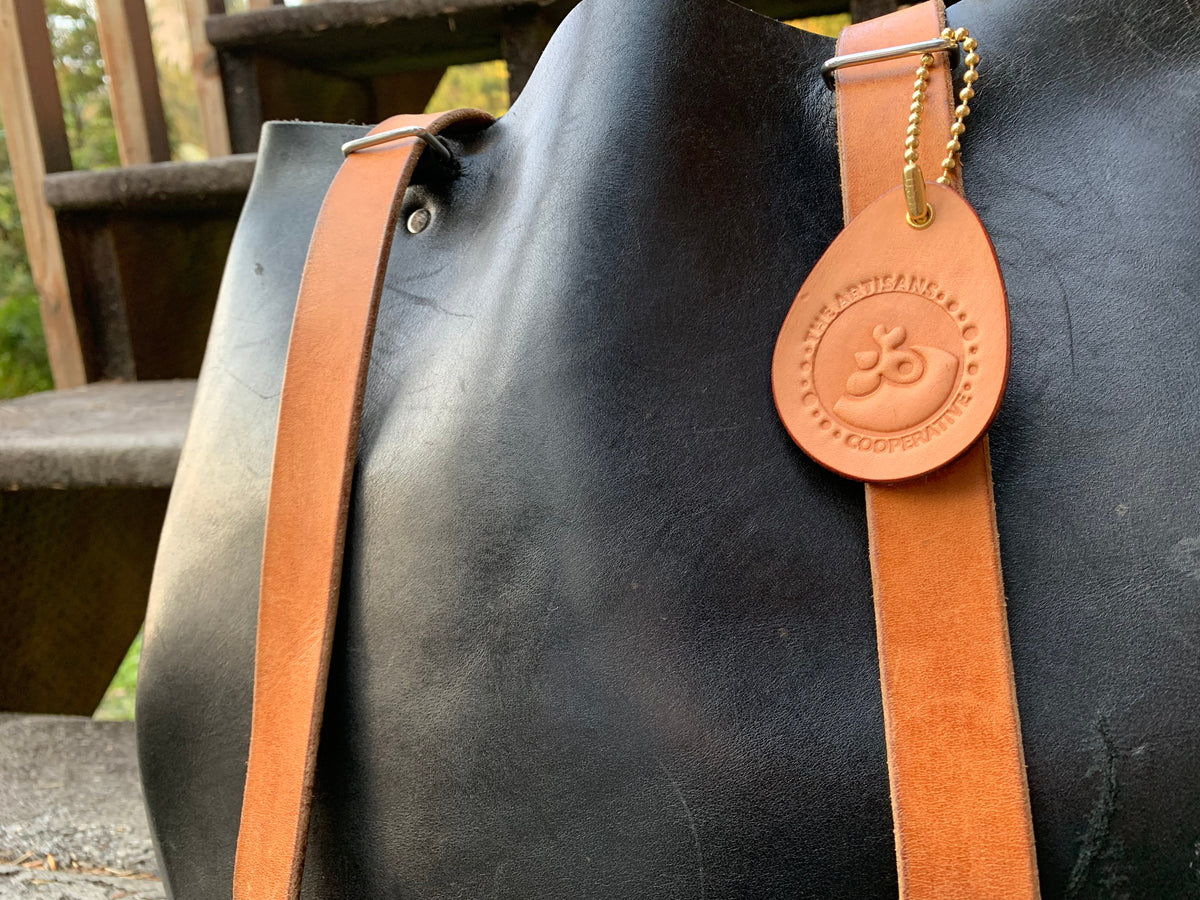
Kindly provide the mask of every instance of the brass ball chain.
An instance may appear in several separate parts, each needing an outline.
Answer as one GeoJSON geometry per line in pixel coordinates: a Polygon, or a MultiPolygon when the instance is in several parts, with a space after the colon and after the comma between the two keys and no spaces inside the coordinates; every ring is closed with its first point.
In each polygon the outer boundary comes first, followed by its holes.
{"type": "MultiPolygon", "coordinates": [[[[922,115],[926,98],[926,92],[934,59],[931,53],[921,55],[914,86],[905,143],[905,166],[903,179],[908,209],[907,215],[909,224],[918,228],[927,227],[933,220],[933,210],[925,198],[924,179],[918,164],[918,154],[922,115]]],[[[947,185],[954,169],[961,166],[961,138],[966,129],[964,120],[971,112],[969,102],[976,94],[974,86],[979,77],[977,68],[980,60],[977,50],[978,44],[966,28],[947,29],[940,34],[943,39],[957,43],[966,53],[963,61],[967,68],[963,78],[965,85],[958,94],[960,103],[955,108],[950,140],[946,146],[946,155],[941,164],[942,174],[936,179],[939,184],[947,185]]]]}

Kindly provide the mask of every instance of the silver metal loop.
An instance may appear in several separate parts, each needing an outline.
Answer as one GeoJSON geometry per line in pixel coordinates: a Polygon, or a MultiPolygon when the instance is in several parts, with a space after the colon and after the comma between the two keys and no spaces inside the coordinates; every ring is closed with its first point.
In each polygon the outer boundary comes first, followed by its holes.
{"type": "Polygon", "coordinates": [[[344,143],[341,148],[344,156],[348,156],[357,151],[406,138],[415,137],[420,139],[447,161],[451,161],[455,158],[448,145],[436,135],[421,126],[409,126],[368,135],[364,137],[344,143]]]}
{"type": "Polygon", "coordinates": [[[821,67],[821,74],[827,86],[831,89],[835,88],[834,74],[838,69],[843,68],[910,56],[922,55],[926,53],[956,51],[959,45],[954,39],[940,38],[838,56],[828,59],[821,67]]]}

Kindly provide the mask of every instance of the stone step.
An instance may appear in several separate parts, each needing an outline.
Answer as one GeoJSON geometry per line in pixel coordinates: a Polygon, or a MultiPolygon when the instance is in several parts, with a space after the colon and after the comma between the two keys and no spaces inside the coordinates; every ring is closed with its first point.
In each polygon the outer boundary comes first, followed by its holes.
{"type": "Polygon", "coordinates": [[[111,723],[73,717],[0,715],[0,897],[95,900],[124,897],[128,900],[162,900],[165,896],[153,849],[138,777],[133,722],[111,723]]]}

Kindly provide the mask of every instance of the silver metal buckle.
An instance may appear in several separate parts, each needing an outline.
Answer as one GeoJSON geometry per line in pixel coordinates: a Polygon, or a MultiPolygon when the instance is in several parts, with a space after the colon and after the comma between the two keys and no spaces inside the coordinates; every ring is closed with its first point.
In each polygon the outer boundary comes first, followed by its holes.
{"type": "Polygon", "coordinates": [[[834,74],[838,69],[904,57],[936,52],[957,51],[958,43],[952,39],[936,38],[902,45],[836,56],[829,59],[821,66],[821,74],[828,88],[835,89],[834,74]]]}
{"type": "Polygon", "coordinates": [[[447,161],[451,161],[455,158],[448,145],[436,135],[421,126],[410,126],[372,134],[344,143],[341,148],[344,156],[348,156],[357,151],[409,137],[415,137],[420,139],[447,161]]]}

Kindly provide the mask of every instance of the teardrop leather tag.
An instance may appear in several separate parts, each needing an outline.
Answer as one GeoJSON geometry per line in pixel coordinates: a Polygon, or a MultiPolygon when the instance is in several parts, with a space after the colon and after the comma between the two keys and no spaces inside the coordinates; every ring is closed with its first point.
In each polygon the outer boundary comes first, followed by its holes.
{"type": "Polygon", "coordinates": [[[1008,377],[1010,342],[1006,293],[993,246],[975,211],[956,191],[935,183],[927,183],[928,200],[934,210],[933,222],[920,230],[907,224],[905,198],[900,187],[884,195],[855,217],[821,258],[802,287],[783,324],[774,355],[772,378],[776,407],[792,439],[817,462],[846,477],[869,482],[895,482],[924,475],[958,458],[986,432],[999,407],[1008,377]]]}

